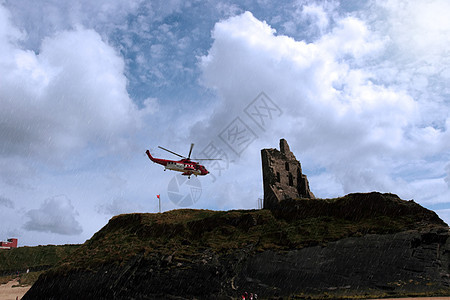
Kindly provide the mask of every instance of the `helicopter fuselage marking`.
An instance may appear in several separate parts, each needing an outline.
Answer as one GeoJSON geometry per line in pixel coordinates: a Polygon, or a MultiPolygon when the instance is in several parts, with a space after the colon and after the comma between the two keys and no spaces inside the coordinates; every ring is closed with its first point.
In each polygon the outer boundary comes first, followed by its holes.
{"type": "Polygon", "coordinates": [[[167,169],[177,171],[186,172],[184,171],[191,173],[195,175],[199,175],[202,173],[198,170],[187,170],[185,165],[181,163],[168,162],[165,167],[167,169]]]}

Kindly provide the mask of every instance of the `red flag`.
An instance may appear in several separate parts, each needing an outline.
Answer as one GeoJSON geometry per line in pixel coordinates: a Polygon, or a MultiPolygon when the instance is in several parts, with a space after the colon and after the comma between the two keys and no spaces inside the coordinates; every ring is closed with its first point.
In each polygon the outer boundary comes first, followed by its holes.
{"type": "Polygon", "coordinates": [[[157,198],[160,199],[160,195],[158,193],[157,198]]]}

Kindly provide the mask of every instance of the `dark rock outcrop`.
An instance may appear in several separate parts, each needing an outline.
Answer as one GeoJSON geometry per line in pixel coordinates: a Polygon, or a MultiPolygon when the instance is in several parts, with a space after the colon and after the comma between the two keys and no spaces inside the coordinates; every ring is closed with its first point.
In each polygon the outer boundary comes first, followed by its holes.
{"type": "Polygon", "coordinates": [[[276,210],[218,212],[191,210],[182,210],[159,214],[132,214],[115,217],[76,252],[73,258],[58,268],[42,274],[23,299],[227,299],[239,297],[244,291],[257,293],[260,299],[295,296],[312,298],[361,296],[374,297],[412,295],[450,295],[450,237],[448,226],[432,212],[411,201],[405,201],[392,194],[369,193],[365,194],[352,194],[338,199],[294,201],[281,202],[276,210]]]}
{"type": "Polygon", "coordinates": [[[435,212],[423,208],[423,207],[412,200],[408,201],[402,200],[396,194],[372,192],[370,193],[353,193],[337,199],[323,200],[297,199],[287,199],[280,202],[272,208],[272,213],[277,217],[291,220],[315,217],[320,217],[331,216],[352,221],[358,221],[378,217],[390,220],[396,218],[414,218],[411,221],[436,224],[442,222],[435,212]]]}

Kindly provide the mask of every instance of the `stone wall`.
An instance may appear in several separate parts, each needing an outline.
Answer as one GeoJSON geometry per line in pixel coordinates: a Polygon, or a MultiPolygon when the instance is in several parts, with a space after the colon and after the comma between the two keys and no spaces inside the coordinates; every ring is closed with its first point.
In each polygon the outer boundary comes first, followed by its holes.
{"type": "Polygon", "coordinates": [[[301,164],[290,150],[288,143],[285,139],[280,139],[280,150],[274,149],[261,149],[263,175],[264,197],[264,208],[271,209],[280,201],[285,199],[306,198],[315,198],[313,193],[309,190],[309,184],[306,175],[302,174],[301,164]]]}

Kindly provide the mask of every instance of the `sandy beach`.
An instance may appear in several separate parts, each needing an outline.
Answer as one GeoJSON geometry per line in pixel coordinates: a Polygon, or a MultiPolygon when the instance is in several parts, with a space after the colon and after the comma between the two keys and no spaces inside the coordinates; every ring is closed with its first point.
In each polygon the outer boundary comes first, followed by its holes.
{"type": "Polygon", "coordinates": [[[12,287],[18,285],[19,283],[17,279],[14,280],[10,281],[6,284],[4,284],[0,285],[0,300],[12,300],[21,299],[24,295],[31,287],[32,286],[16,287],[12,287]]]}
{"type": "MultiPolygon", "coordinates": [[[[25,294],[31,287],[32,286],[16,287],[12,287],[19,284],[18,279],[13,279],[15,280],[10,281],[6,284],[4,284],[0,285],[0,300],[12,300],[21,299],[25,294]]],[[[416,298],[389,298],[389,300],[404,300],[408,299],[417,300],[450,300],[450,297],[420,297],[416,298]]],[[[377,299],[369,299],[372,300],[379,300],[377,299]]]]}
{"type": "MultiPolygon", "coordinates": [[[[419,297],[415,298],[383,298],[383,300],[409,300],[407,299],[416,300],[450,300],[450,297],[419,297]]],[[[371,300],[382,300],[380,299],[368,299],[371,300]]]]}

